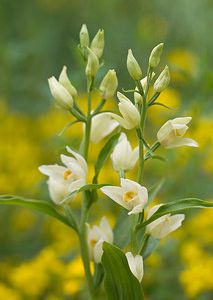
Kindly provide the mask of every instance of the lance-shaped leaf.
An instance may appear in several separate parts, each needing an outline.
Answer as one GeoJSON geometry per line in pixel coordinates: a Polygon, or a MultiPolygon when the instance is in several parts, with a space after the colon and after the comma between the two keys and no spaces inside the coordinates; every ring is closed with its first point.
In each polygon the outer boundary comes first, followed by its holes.
{"type": "Polygon", "coordinates": [[[120,214],[115,225],[113,229],[114,237],[114,242],[115,246],[119,247],[120,249],[124,249],[127,245],[129,242],[130,238],[129,229],[128,231],[129,226],[129,222],[128,211],[125,209],[123,209],[120,214]]]}
{"type": "Polygon", "coordinates": [[[103,243],[103,248],[102,263],[105,270],[105,287],[107,295],[107,300],[142,300],[144,299],[141,285],[136,277],[132,273],[129,267],[125,254],[118,248],[106,242],[103,243]]]}
{"type": "Polygon", "coordinates": [[[47,202],[38,200],[28,199],[23,198],[18,196],[8,195],[3,195],[1,196],[0,197],[0,204],[15,205],[22,206],[28,208],[30,208],[43,213],[47,215],[51,216],[57,219],[63,223],[71,227],[72,227],[70,223],[67,218],[56,209],[55,208],[54,206],[47,202]]]}
{"type": "Polygon", "coordinates": [[[149,224],[159,218],[165,215],[181,211],[186,209],[197,208],[212,208],[213,206],[213,202],[207,202],[199,199],[193,198],[185,198],[187,199],[182,199],[171,202],[161,206],[159,208],[151,217],[141,224],[137,225],[135,229],[139,229],[149,224]]]}

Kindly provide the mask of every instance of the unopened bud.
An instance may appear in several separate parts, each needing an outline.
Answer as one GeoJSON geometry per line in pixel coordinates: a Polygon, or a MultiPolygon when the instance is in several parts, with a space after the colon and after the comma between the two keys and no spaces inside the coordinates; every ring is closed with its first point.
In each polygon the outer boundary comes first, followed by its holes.
{"type": "Polygon", "coordinates": [[[103,79],[101,83],[99,88],[101,91],[100,93],[103,99],[108,99],[113,97],[118,85],[118,81],[117,79],[116,72],[113,70],[109,70],[108,72],[103,79]]]}
{"type": "MultiPolygon", "coordinates": [[[[134,99],[136,104],[142,104],[142,97],[138,92],[134,92],[134,99]]],[[[144,92],[145,92],[147,85],[147,76],[145,77],[140,81],[144,92]]],[[[155,75],[155,74],[153,71],[152,73],[151,80],[155,75]]],[[[134,89],[138,91],[138,88],[137,87],[134,89]]]]}
{"type": "Polygon", "coordinates": [[[65,87],[74,99],[77,97],[77,91],[73,85],[71,83],[67,75],[67,68],[68,67],[64,66],[61,73],[59,77],[59,83],[65,87]]]}
{"type": "Polygon", "coordinates": [[[91,43],[91,50],[95,53],[98,58],[100,58],[102,55],[104,48],[104,30],[100,30],[100,28],[97,33],[93,39],[91,43]]]}
{"type": "Polygon", "coordinates": [[[153,49],[150,55],[149,59],[149,63],[150,67],[157,67],[160,61],[160,57],[162,53],[163,45],[165,44],[161,43],[154,48],[153,49]]]}
{"type": "Polygon", "coordinates": [[[166,88],[168,85],[170,81],[170,75],[168,66],[166,66],[159,76],[155,82],[154,86],[154,90],[159,93],[166,89],[166,88]]]}
{"type": "Polygon", "coordinates": [[[89,76],[90,76],[94,77],[96,74],[98,70],[99,66],[99,61],[96,55],[95,54],[91,49],[87,47],[89,53],[88,58],[86,69],[86,75],[89,76]]]}
{"type": "Polygon", "coordinates": [[[48,79],[50,90],[52,95],[55,100],[56,103],[60,108],[65,109],[69,109],[73,107],[73,98],[65,87],[57,81],[55,77],[52,77],[48,79]]]}
{"type": "Polygon", "coordinates": [[[80,43],[81,47],[85,47],[85,48],[89,46],[89,36],[86,24],[83,24],[80,32],[80,43]]]}
{"type": "Polygon", "coordinates": [[[140,80],[142,76],[142,72],[140,67],[138,63],[132,53],[132,50],[130,49],[128,50],[127,63],[127,68],[130,75],[134,80],[140,80]]]}

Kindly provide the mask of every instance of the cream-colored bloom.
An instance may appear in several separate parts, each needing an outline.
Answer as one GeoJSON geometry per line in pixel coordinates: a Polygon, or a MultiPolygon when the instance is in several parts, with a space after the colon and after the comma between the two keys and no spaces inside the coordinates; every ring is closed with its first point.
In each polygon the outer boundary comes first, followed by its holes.
{"type": "Polygon", "coordinates": [[[59,82],[62,86],[63,85],[73,98],[74,100],[77,96],[77,91],[73,85],[71,83],[67,75],[67,68],[68,67],[64,66],[61,73],[59,77],[59,82]]]}
{"type": "Polygon", "coordinates": [[[103,99],[108,99],[113,97],[116,91],[118,84],[117,75],[116,77],[116,72],[113,70],[109,70],[108,72],[103,79],[100,85],[99,90],[100,88],[100,93],[103,99]]]}
{"type": "Polygon", "coordinates": [[[122,93],[118,92],[117,94],[118,100],[119,98],[120,103],[118,104],[121,115],[122,113],[123,118],[113,113],[108,113],[111,117],[118,121],[120,125],[126,129],[131,129],[138,128],[140,123],[140,115],[137,109],[131,101],[125,96],[122,93]]]}
{"type": "Polygon", "coordinates": [[[140,80],[142,76],[142,72],[140,67],[137,61],[133,55],[133,54],[131,49],[128,50],[127,63],[127,68],[130,75],[134,80],[140,80]]]}
{"type": "MultiPolygon", "coordinates": [[[[134,97],[135,103],[140,104],[142,104],[142,97],[139,93],[135,92],[134,95],[134,97]]],[[[144,92],[145,92],[147,85],[147,76],[145,77],[140,81],[144,92]]],[[[154,74],[156,73],[152,72],[152,76],[151,79],[156,75],[154,74]]],[[[137,87],[134,89],[138,91],[138,88],[137,87]]]]}
{"type": "Polygon", "coordinates": [[[116,171],[123,170],[127,172],[132,170],[134,167],[139,157],[139,147],[136,147],[133,151],[130,144],[127,138],[125,133],[121,133],[121,135],[118,142],[113,151],[110,157],[112,162],[113,169],[116,171]]]}
{"type": "Polygon", "coordinates": [[[95,225],[91,228],[90,227],[88,223],[87,226],[87,237],[89,252],[90,260],[95,261],[93,262],[100,263],[101,261],[101,257],[103,253],[102,247],[103,245],[104,240],[105,241],[109,243],[113,243],[113,233],[111,228],[110,225],[105,217],[102,217],[99,227],[95,225]]]}
{"type": "Polygon", "coordinates": [[[73,98],[71,94],[69,92],[62,84],[57,81],[55,77],[52,76],[52,77],[48,79],[48,81],[51,93],[54,99],[55,99],[56,105],[63,109],[68,109],[68,110],[73,107],[73,98]]]}
{"type": "Polygon", "coordinates": [[[160,93],[161,92],[166,89],[170,81],[170,75],[168,66],[166,66],[157,79],[154,84],[154,89],[155,91],[160,93]]]}
{"type": "MultiPolygon", "coordinates": [[[[48,176],[49,176],[48,185],[50,196],[54,203],[59,205],[62,200],[66,197],[72,192],[80,188],[86,184],[87,171],[87,164],[83,157],[79,154],[73,151],[67,146],[66,148],[68,152],[72,154],[75,158],[61,154],[61,159],[65,166],[61,166],[56,164],[54,165],[43,165],[39,167],[40,172],[48,176]]],[[[71,196],[68,201],[74,200],[75,196],[71,196]]]]}
{"type": "Polygon", "coordinates": [[[123,179],[122,177],[121,182],[121,187],[113,186],[105,186],[101,188],[101,191],[113,200],[131,212],[127,213],[129,214],[136,214],[141,213],[148,200],[148,193],[146,188],[135,182],[128,179],[123,179]]]}
{"type": "Polygon", "coordinates": [[[127,252],[126,255],[127,260],[129,265],[129,267],[134,276],[141,282],[143,277],[143,259],[141,255],[136,255],[135,258],[131,252],[127,252]]]}
{"type": "Polygon", "coordinates": [[[192,139],[186,138],[182,138],[188,128],[187,124],[191,121],[192,117],[185,117],[181,118],[176,118],[172,120],[167,121],[160,129],[157,134],[158,141],[166,148],[169,149],[184,146],[198,147],[199,146],[197,142],[192,139]]]}
{"type": "MultiPolygon", "coordinates": [[[[151,223],[147,225],[146,229],[146,233],[150,235],[154,238],[159,239],[163,238],[173,231],[180,227],[182,224],[183,219],[184,221],[185,215],[183,214],[179,214],[171,216],[171,214],[167,214],[167,215],[161,217],[157,219],[151,223]]],[[[148,211],[147,219],[149,219],[158,209],[163,204],[160,204],[153,207],[149,210],[148,211]]]]}
{"type": "Polygon", "coordinates": [[[89,53],[88,58],[86,69],[86,71],[85,71],[87,76],[92,76],[93,78],[96,74],[98,70],[99,66],[99,62],[98,58],[94,52],[89,48],[87,47],[89,53]]]}
{"type": "MultiPolygon", "coordinates": [[[[90,142],[97,143],[104,138],[113,132],[116,127],[118,127],[119,123],[115,120],[110,117],[107,113],[96,114],[92,119],[91,126],[90,142]]],[[[83,124],[83,131],[85,126],[83,124]]]]}
{"type": "Polygon", "coordinates": [[[93,39],[91,43],[91,50],[95,53],[98,58],[100,58],[102,56],[104,48],[104,30],[99,29],[97,33],[93,39]]]}
{"type": "Polygon", "coordinates": [[[150,67],[157,67],[160,61],[160,57],[162,53],[163,45],[165,44],[161,43],[160,44],[153,48],[153,49],[150,55],[149,59],[149,63],[150,67]]]}
{"type": "Polygon", "coordinates": [[[85,48],[89,46],[89,37],[88,30],[86,24],[83,24],[80,32],[80,43],[81,47],[85,47],[85,48]]]}

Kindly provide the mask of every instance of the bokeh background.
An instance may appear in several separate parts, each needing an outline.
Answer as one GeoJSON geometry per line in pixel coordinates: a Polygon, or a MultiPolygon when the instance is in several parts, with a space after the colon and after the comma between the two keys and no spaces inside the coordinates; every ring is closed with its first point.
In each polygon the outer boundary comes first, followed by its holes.
{"type": "MultiPolygon", "coordinates": [[[[165,183],[155,202],[164,202],[187,197],[195,197],[207,200],[213,200],[213,118],[212,107],[213,65],[211,29],[213,28],[213,2],[209,0],[185,0],[173,1],[165,0],[133,1],[127,0],[89,1],[55,0],[0,0],[0,128],[0,194],[16,194],[31,198],[50,200],[48,194],[45,178],[38,170],[38,166],[44,164],[60,163],[59,155],[67,144],[78,148],[82,134],[82,127],[75,125],[66,131],[61,138],[57,134],[73,119],[68,113],[55,108],[48,88],[47,79],[53,75],[58,77],[63,65],[67,65],[70,78],[79,91],[79,102],[82,107],[86,106],[84,67],[77,49],[79,32],[82,24],[86,23],[92,38],[100,27],[105,30],[105,38],[104,65],[98,74],[98,83],[109,68],[115,68],[119,79],[119,88],[129,89],[135,87],[126,69],[126,59],[128,47],[132,49],[145,74],[149,54],[152,48],[160,42],[166,43],[158,73],[167,63],[171,71],[171,85],[161,96],[161,101],[174,109],[170,111],[160,108],[151,108],[147,122],[147,139],[151,143],[155,140],[157,130],[166,120],[179,116],[193,116],[188,134],[200,144],[200,149],[183,148],[167,151],[159,150],[161,154],[167,157],[167,163],[154,160],[147,163],[145,174],[145,184],[149,187],[161,178],[165,176],[165,183]]],[[[57,221],[27,209],[1,205],[0,213],[0,299],[21,300],[46,300],[87,299],[83,278],[84,274],[78,251],[78,243],[75,233],[57,221]]],[[[213,300],[213,209],[186,212],[187,217],[183,227],[162,241],[159,248],[145,263],[145,274],[143,284],[147,300],[184,300],[188,299],[213,300]]],[[[90,221],[97,223],[104,212],[113,226],[120,209],[110,199],[102,198],[100,193],[100,199],[91,212],[90,221]]],[[[100,177],[100,182],[118,182],[117,176],[108,162],[100,177]]],[[[104,145],[104,141],[92,146],[90,153],[90,179],[93,171],[92,165],[99,150],[104,145]]],[[[80,200],[78,198],[72,207],[78,212],[80,200]]],[[[133,146],[137,144],[131,131],[129,135],[133,146]]],[[[94,94],[93,103],[98,103],[99,96],[94,94]]],[[[134,179],[134,170],[129,176],[134,179]]]]}

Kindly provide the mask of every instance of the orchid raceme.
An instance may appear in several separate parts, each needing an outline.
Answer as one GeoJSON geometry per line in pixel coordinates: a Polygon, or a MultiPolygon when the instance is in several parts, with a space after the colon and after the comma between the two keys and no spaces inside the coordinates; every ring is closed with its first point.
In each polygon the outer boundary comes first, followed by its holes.
{"type": "MultiPolygon", "coordinates": [[[[166,215],[161,217],[157,219],[151,223],[147,225],[146,229],[146,233],[154,238],[159,239],[163,238],[173,231],[180,227],[182,224],[183,219],[184,221],[185,215],[183,214],[179,214],[171,216],[172,215],[168,214],[166,215]]],[[[153,207],[149,210],[148,211],[147,219],[149,219],[158,209],[163,204],[160,204],[153,207]]]]}
{"type": "Polygon", "coordinates": [[[136,255],[135,258],[131,252],[127,252],[126,255],[127,260],[131,271],[136,278],[141,282],[143,277],[143,259],[141,255],[136,255]]]}
{"type": "Polygon", "coordinates": [[[103,245],[104,240],[105,241],[109,243],[113,243],[113,233],[109,223],[106,218],[107,217],[102,217],[99,227],[95,225],[91,228],[90,227],[88,223],[87,226],[87,239],[89,251],[89,255],[90,259],[91,260],[97,263],[101,263],[101,257],[103,253],[102,247],[103,245]]]}
{"type": "Polygon", "coordinates": [[[113,151],[110,157],[112,162],[113,170],[118,171],[122,170],[126,172],[131,171],[134,167],[139,157],[139,149],[138,145],[133,151],[125,133],[121,133],[121,135],[118,142],[113,151]]]}
{"type": "Polygon", "coordinates": [[[192,139],[186,138],[182,138],[183,136],[186,132],[188,128],[187,124],[191,121],[192,117],[184,117],[182,118],[176,118],[172,120],[167,121],[160,129],[157,134],[158,141],[167,149],[169,149],[184,146],[199,147],[198,143],[192,139]]]}
{"type": "Polygon", "coordinates": [[[120,125],[126,129],[130,130],[131,129],[138,128],[140,123],[140,116],[139,112],[132,102],[125,96],[122,93],[118,92],[117,94],[118,100],[119,98],[120,103],[118,104],[121,115],[122,113],[123,118],[113,113],[108,113],[108,115],[109,115],[117,121],[118,121],[120,125]]]}
{"type": "Polygon", "coordinates": [[[148,200],[148,194],[147,189],[136,182],[132,181],[133,180],[125,179],[121,178],[121,187],[111,186],[106,186],[101,188],[101,191],[113,200],[131,212],[127,213],[130,214],[136,214],[141,213],[148,200]]]}
{"type": "MultiPolygon", "coordinates": [[[[61,159],[66,167],[55,164],[56,165],[43,165],[39,167],[40,172],[48,176],[49,176],[48,185],[50,196],[54,203],[58,204],[73,191],[78,189],[86,184],[87,166],[86,162],[82,156],[76,152],[72,150],[67,146],[66,148],[68,152],[72,154],[75,158],[67,156],[62,154],[61,159]]],[[[71,196],[68,201],[74,200],[75,196],[71,196]]]]}

